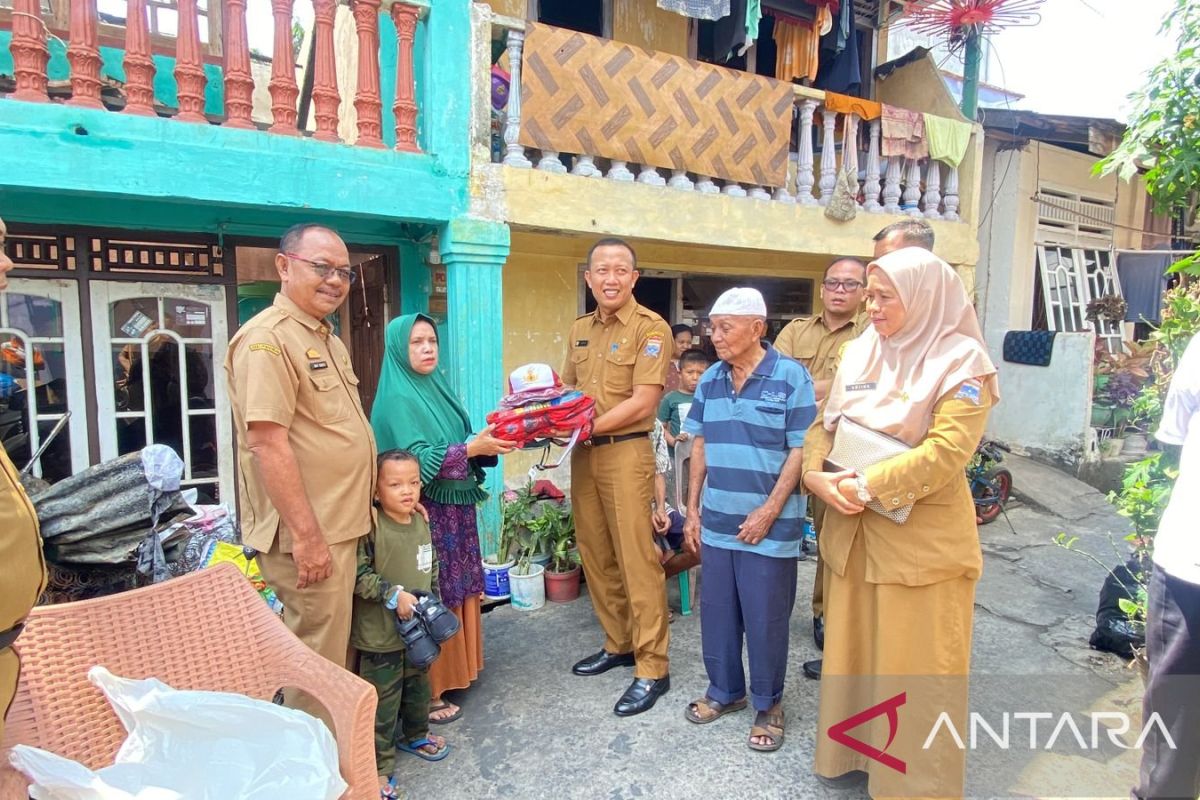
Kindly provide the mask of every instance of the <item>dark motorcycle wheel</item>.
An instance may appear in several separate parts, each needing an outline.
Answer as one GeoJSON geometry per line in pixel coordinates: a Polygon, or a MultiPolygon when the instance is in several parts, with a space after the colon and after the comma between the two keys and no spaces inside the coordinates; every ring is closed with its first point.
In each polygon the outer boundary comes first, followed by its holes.
{"type": "Polygon", "coordinates": [[[1004,505],[1008,502],[1011,494],[1013,480],[1010,472],[1005,469],[998,469],[988,474],[987,481],[993,485],[987,488],[982,500],[996,500],[987,504],[978,504],[976,508],[977,524],[987,524],[995,520],[1000,514],[1004,505]]]}

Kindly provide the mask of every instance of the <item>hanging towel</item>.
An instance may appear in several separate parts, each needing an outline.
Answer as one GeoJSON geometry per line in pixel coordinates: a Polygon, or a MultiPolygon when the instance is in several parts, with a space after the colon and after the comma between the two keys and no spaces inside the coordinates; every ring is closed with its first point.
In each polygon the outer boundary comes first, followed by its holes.
{"type": "Polygon", "coordinates": [[[1117,272],[1122,294],[1128,304],[1125,321],[1158,324],[1161,320],[1162,297],[1167,288],[1168,278],[1166,272],[1174,261],[1171,252],[1142,252],[1117,254],[1117,272]]]}
{"type": "Polygon", "coordinates": [[[731,5],[730,0],[657,0],[657,6],[661,9],[679,14],[690,18],[714,21],[730,15],[731,11],[731,5]]]}
{"type": "Polygon", "coordinates": [[[1003,345],[1003,358],[1006,362],[1020,364],[1045,367],[1050,365],[1056,331],[1010,331],[1005,334],[1003,345]]]}
{"type": "Polygon", "coordinates": [[[862,98],[826,91],[824,105],[827,110],[841,114],[857,114],[861,120],[872,120],[877,119],[881,116],[882,108],[880,103],[862,98]]]}
{"type": "Polygon", "coordinates": [[[881,127],[882,138],[881,153],[884,157],[903,157],[918,160],[928,157],[929,153],[926,139],[923,115],[919,112],[882,104],[881,127]]]}
{"type": "Polygon", "coordinates": [[[821,7],[816,9],[816,17],[812,23],[775,13],[774,39],[777,45],[776,78],[780,80],[790,82],[794,79],[807,79],[810,83],[816,79],[819,66],[819,46],[822,27],[832,26],[832,16],[827,8],[821,7]]]}
{"type": "Polygon", "coordinates": [[[966,152],[971,136],[971,127],[970,123],[925,113],[924,117],[925,133],[930,157],[955,167],[959,166],[966,152]]]}
{"type": "Polygon", "coordinates": [[[744,22],[746,39],[738,51],[738,55],[744,55],[745,53],[758,37],[760,23],[763,15],[761,0],[746,0],[746,7],[745,20],[744,22]]]}

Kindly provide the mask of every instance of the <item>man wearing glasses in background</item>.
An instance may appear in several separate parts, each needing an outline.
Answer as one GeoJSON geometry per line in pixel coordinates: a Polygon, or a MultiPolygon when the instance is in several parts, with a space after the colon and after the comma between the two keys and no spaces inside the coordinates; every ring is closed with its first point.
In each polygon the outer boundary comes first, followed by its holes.
{"type": "MultiPolygon", "coordinates": [[[[333,230],[317,224],[301,224],[286,230],[274,262],[282,284],[273,304],[246,323],[230,342],[225,366],[238,440],[240,514],[244,544],[259,551],[260,571],[284,604],[284,621],[295,634],[317,653],[345,668],[347,656],[358,539],[371,529],[370,511],[375,482],[375,446],[371,427],[358,399],[358,383],[347,348],[333,332],[328,318],[341,306],[357,276],[350,264],[347,246],[333,230]]],[[[288,696],[288,704],[325,718],[319,706],[308,698],[288,696]]]]}
{"type": "MultiPolygon", "coordinates": [[[[797,360],[808,369],[812,377],[818,407],[822,404],[829,392],[842,348],[860,334],[869,322],[862,308],[865,290],[866,264],[855,258],[839,258],[826,267],[820,291],[823,306],[822,313],[806,319],[792,320],[779,334],[773,345],[778,351],[797,360]]],[[[823,560],[818,558],[812,594],[813,634],[817,648],[823,649],[824,639],[823,560]]],[[[818,532],[824,505],[815,498],[809,498],[814,526],[818,532]]],[[[804,675],[819,680],[821,660],[814,660],[803,664],[804,675]]]]}

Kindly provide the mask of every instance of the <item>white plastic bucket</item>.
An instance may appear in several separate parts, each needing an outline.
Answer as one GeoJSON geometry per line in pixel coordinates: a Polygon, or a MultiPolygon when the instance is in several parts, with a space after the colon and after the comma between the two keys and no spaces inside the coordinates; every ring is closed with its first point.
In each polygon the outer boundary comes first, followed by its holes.
{"type": "Polygon", "coordinates": [[[510,594],[509,572],[514,563],[511,559],[501,564],[490,563],[486,561],[482,562],[484,577],[484,593],[486,597],[500,600],[508,598],[510,594]]]}
{"type": "Polygon", "coordinates": [[[545,602],[544,567],[532,563],[528,568],[528,574],[521,574],[516,567],[510,569],[508,574],[511,593],[511,606],[517,609],[530,611],[542,608],[545,602]]]}

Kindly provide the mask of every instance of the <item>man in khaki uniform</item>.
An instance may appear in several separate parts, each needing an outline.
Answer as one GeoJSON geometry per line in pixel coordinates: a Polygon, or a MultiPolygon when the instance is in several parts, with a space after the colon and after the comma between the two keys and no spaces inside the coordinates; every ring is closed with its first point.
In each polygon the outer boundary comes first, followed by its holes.
{"type": "MultiPolygon", "coordinates": [[[[23,621],[45,588],[46,573],[37,518],[33,507],[20,483],[17,469],[0,446],[0,740],[4,732],[4,717],[16,691],[20,665],[18,657],[11,646],[19,634],[23,621]]],[[[7,274],[14,266],[5,253],[3,246],[7,232],[4,222],[0,219],[0,292],[7,288],[7,274]]]]}
{"type": "MultiPolygon", "coordinates": [[[[279,595],[288,627],[317,653],[344,668],[348,649],[358,538],[369,532],[375,480],[375,447],[372,431],[358,398],[358,382],[346,348],[325,319],[344,302],[354,278],[345,244],[331,229],[316,225],[299,225],[285,233],[274,261],[282,284],[273,304],[244,325],[231,341],[225,365],[238,438],[240,513],[244,543],[258,550],[263,576],[279,595]]],[[[294,704],[312,707],[306,700],[294,704]]]]}
{"type": "Polygon", "coordinates": [[[561,377],[596,400],[596,415],[591,439],[573,453],[571,490],[578,542],[594,608],[606,636],[603,650],[573,665],[575,675],[597,675],[619,666],[635,665],[634,680],[613,708],[618,716],[630,716],[647,710],[669,689],[668,624],[664,574],[654,545],[651,515],[655,461],[649,438],[670,362],[672,340],[669,326],[659,315],[635,302],[632,291],[638,277],[635,251],[620,239],[601,239],[591,248],[585,279],[598,306],[595,312],[576,319],[569,334],[569,351],[561,377]]]}
{"type": "MultiPolygon", "coordinates": [[[[793,320],[777,336],[775,346],[780,352],[797,360],[807,368],[812,376],[817,404],[821,405],[827,395],[836,371],[841,349],[860,334],[868,323],[862,307],[865,288],[866,268],[862,261],[854,258],[840,258],[826,268],[820,292],[823,308],[822,313],[805,320],[793,320]]],[[[812,593],[813,633],[817,648],[824,648],[824,588],[825,572],[822,559],[817,560],[812,593]]],[[[825,505],[818,499],[810,496],[813,523],[818,535],[825,505]]],[[[805,675],[819,679],[819,661],[809,661],[804,665],[805,675]]]]}

